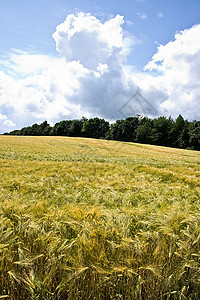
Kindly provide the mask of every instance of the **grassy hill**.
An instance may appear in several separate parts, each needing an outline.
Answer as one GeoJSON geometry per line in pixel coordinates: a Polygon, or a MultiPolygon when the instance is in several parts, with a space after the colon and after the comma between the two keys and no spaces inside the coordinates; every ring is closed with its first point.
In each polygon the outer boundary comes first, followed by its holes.
{"type": "Polygon", "coordinates": [[[148,299],[200,299],[200,162],[200,152],[129,143],[78,138],[58,137],[38,137],[0,136],[0,166],[1,170],[0,203],[0,298],[17,299],[148,299]]]}

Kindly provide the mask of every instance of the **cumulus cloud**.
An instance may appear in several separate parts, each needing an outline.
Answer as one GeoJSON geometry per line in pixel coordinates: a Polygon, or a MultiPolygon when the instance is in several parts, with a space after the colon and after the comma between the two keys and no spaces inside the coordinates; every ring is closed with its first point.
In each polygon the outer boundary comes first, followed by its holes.
{"type": "Polygon", "coordinates": [[[0,75],[0,86],[2,90],[0,97],[0,112],[7,111],[7,116],[10,121],[16,123],[18,127],[38,121],[39,122],[45,119],[54,122],[66,118],[79,118],[82,116],[99,116],[109,118],[115,118],[120,117],[118,110],[122,102],[134,94],[137,88],[122,66],[126,61],[132,45],[136,42],[131,35],[124,31],[122,27],[124,22],[123,17],[118,15],[103,23],[90,14],[80,13],[77,15],[70,14],[62,24],[58,25],[53,35],[60,58],[50,57],[35,53],[27,53],[18,51],[10,55],[6,61],[0,62],[7,73],[3,72],[0,75]]]}
{"type": "Polygon", "coordinates": [[[53,35],[56,43],[56,48],[61,55],[66,58],[66,61],[79,61],[85,67],[89,69],[96,70],[99,64],[107,64],[114,60],[118,63],[122,62],[125,58],[123,54],[127,51],[125,40],[123,37],[122,28],[124,21],[122,16],[118,15],[103,24],[95,17],[90,14],[79,13],[77,16],[70,14],[63,23],[57,26],[56,31],[53,35]]]}
{"type": "Polygon", "coordinates": [[[150,75],[153,72],[155,76],[148,75],[138,82],[143,89],[145,94],[149,93],[149,97],[152,89],[157,90],[156,94],[160,93],[160,105],[163,110],[163,113],[174,117],[181,113],[187,118],[192,119],[200,119],[200,97],[199,99],[200,91],[200,25],[196,25],[191,28],[180,32],[175,35],[175,39],[165,45],[160,45],[156,54],[153,56],[151,61],[146,65],[145,70],[150,71],[150,75]]]}
{"type": "Polygon", "coordinates": [[[128,55],[134,45],[138,40],[123,30],[124,18],[118,15],[106,21],[102,22],[90,14],[80,13],[76,15],[70,14],[62,24],[58,25],[53,36],[59,56],[53,57],[36,53],[14,51],[8,56],[0,61],[1,70],[0,75],[0,133],[29,125],[35,122],[40,122],[47,120],[52,123],[65,119],[100,116],[109,119],[116,119],[124,117],[119,110],[127,103],[126,111],[131,106],[131,111],[145,115],[155,116],[164,114],[176,117],[180,112],[188,119],[200,118],[198,107],[200,90],[200,24],[177,34],[174,40],[165,45],[160,45],[157,52],[146,66],[144,72],[138,74],[128,63],[128,55]],[[141,93],[142,97],[137,98],[141,93]]]}
{"type": "Polygon", "coordinates": [[[70,96],[72,94],[79,88],[79,77],[88,72],[77,62],[66,63],[64,59],[60,58],[51,58],[43,55],[35,54],[29,54],[21,52],[23,53],[12,54],[9,60],[9,68],[7,68],[9,74],[5,74],[5,72],[0,72],[0,110],[3,115],[5,112],[8,119],[19,127],[29,125],[34,122],[39,122],[45,119],[50,121],[54,121],[62,117],[71,116],[75,111],[78,115],[78,107],[66,100],[66,95],[70,96]]]}
{"type": "Polygon", "coordinates": [[[78,16],[70,15],[66,18],[65,22],[57,26],[56,31],[53,35],[56,42],[57,49],[67,62],[72,61],[78,61],[89,72],[79,79],[79,88],[74,94],[69,97],[70,101],[84,107],[86,111],[95,115],[99,115],[108,118],[113,118],[120,117],[119,112],[120,105],[138,89],[125,70],[122,65],[126,62],[131,45],[134,41],[131,36],[126,34],[122,28],[124,22],[124,18],[118,15],[104,23],[102,23],[92,15],[88,14],[79,13],[78,16]]]}

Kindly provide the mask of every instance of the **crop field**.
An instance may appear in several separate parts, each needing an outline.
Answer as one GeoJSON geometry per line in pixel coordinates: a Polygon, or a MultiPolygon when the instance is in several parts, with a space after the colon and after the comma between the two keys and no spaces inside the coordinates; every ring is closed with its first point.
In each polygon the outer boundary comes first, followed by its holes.
{"type": "Polygon", "coordinates": [[[95,299],[127,299],[131,300],[144,299],[200,299],[200,152],[129,143],[79,138],[59,137],[40,137],[0,136],[0,295],[0,299],[58,299],[62,300],[95,299]]]}

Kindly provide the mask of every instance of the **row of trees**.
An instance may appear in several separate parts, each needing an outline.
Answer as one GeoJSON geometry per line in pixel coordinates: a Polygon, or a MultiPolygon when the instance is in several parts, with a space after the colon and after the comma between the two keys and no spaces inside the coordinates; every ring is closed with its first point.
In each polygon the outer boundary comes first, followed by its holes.
{"type": "Polygon", "coordinates": [[[20,135],[39,136],[43,135],[81,137],[104,139],[108,139],[129,142],[135,142],[142,143],[165,146],[198,150],[200,150],[200,121],[194,121],[190,122],[179,115],[175,121],[171,118],[161,117],[153,119],[141,116],[129,117],[124,120],[118,120],[114,123],[111,124],[103,119],[99,118],[91,118],[89,119],[83,118],[79,120],[67,120],[56,123],[52,128],[46,120],[39,125],[37,124],[17,130],[5,134],[16,135],[20,135]]]}

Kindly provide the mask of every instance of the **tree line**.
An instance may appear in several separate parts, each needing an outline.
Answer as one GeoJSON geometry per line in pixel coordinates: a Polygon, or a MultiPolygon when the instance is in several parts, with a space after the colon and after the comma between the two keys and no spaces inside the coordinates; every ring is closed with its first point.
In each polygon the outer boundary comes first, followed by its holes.
{"type": "Polygon", "coordinates": [[[25,127],[19,130],[15,130],[4,134],[11,135],[40,136],[59,136],[84,137],[102,139],[107,139],[120,141],[131,142],[164,146],[196,150],[200,150],[200,121],[195,120],[190,122],[186,120],[180,115],[174,120],[170,117],[168,118],[164,116],[152,119],[147,117],[139,116],[129,117],[125,119],[118,120],[111,124],[106,120],[97,117],[88,119],[84,117],[78,120],[64,120],[56,123],[53,127],[49,125],[47,120],[40,124],[34,124],[31,126],[25,127]]]}

